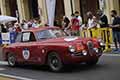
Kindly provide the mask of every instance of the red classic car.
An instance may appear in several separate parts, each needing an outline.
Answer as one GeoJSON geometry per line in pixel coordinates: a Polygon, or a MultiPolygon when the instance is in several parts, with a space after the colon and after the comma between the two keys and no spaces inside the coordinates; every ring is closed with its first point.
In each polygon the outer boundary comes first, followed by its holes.
{"type": "Polygon", "coordinates": [[[43,28],[26,30],[18,34],[16,38],[16,43],[10,45],[4,48],[3,49],[4,60],[7,61],[8,61],[9,66],[13,67],[14,66],[18,63],[28,63],[45,65],[46,64],[49,66],[52,71],[60,71],[66,63],[67,64],[72,64],[81,63],[85,62],[85,63],[90,65],[94,65],[98,62],[99,58],[102,54],[102,51],[100,47],[100,43],[97,39],[93,38],[84,38],[73,36],[67,36],[67,34],[63,31],[60,29],[56,27],[45,27],[43,28]]]}

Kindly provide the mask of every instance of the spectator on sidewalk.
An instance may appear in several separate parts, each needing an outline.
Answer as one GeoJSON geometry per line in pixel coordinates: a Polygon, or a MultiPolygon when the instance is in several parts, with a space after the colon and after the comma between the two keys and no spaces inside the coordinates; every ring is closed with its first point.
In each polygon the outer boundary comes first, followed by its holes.
{"type": "Polygon", "coordinates": [[[98,24],[99,23],[101,28],[109,27],[108,26],[108,19],[106,15],[104,14],[102,10],[98,10],[97,14],[99,18],[98,24]]]}
{"type": "Polygon", "coordinates": [[[90,12],[87,12],[88,22],[88,26],[87,24],[88,28],[87,29],[97,28],[95,27],[97,27],[97,23],[96,18],[92,13],[93,12],[88,11],[90,12]]]}
{"type": "Polygon", "coordinates": [[[17,21],[14,25],[14,26],[16,33],[18,33],[22,31],[22,30],[18,22],[17,21]]]}
{"type": "Polygon", "coordinates": [[[81,17],[79,12],[77,11],[73,14],[75,14],[75,16],[79,21],[79,26],[81,26],[83,21],[82,22],[82,17],[81,17]]]}
{"type": "Polygon", "coordinates": [[[70,21],[68,17],[64,16],[63,15],[63,19],[62,28],[65,32],[69,34],[69,29],[70,21]]]}
{"type": "Polygon", "coordinates": [[[15,32],[15,30],[14,26],[10,21],[7,26],[8,27],[8,31],[11,32],[15,32]]]}
{"type": "Polygon", "coordinates": [[[1,32],[6,33],[8,31],[5,25],[1,24],[1,32]]]}
{"type": "Polygon", "coordinates": [[[32,28],[38,28],[38,23],[36,19],[34,19],[32,26],[32,28]]]}
{"type": "Polygon", "coordinates": [[[63,27],[64,29],[67,28],[70,22],[69,18],[65,16],[63,16],[63,27]]]}
{"type": "MultiPolygon", "coordinates": [[[[98,10],[97,14],[98,16],[98,22],[100,26],[100,28],[105,28],[109,27],[108,23],[108,19],[106,15],[104,14],[102,10],[98,10]]],[[[110,35],[108,34],[110,34],[108,30],[106,35],[106,33],[104,29],[103,33],[105,34],[103,34],[104,36],[103,40],[106,42],[106,36],[108,37],[108,40],[110,35]]],[[[108,41],[109,43],[109,40],[108,41]]]]}
{"type": "Polygon", "coordinates": [[[21,26],[23,30],[27,30],[28,29],[28,25],[26,20],[22,20],[21,26]]]}
{"type": "Polygon", "coordinates": [[[41,22],[41,20],[37,19],[35,19],[32,25],[32,28],[38,28],[43,25],[41,22]]]}
{"type": "Polygon", "coordinates": [[[79,28],[80,30],[79,19],[77,18],[76,17],[73,13],[71,21],[71,35],[74,36],[79,36],[79,28]]]}
{"type": "Polygon", "coordinates": [[[88,26],[88,22],[86,20],[85,23],[81,26],[81,30],[87,30],[88,26]]]}
{"type": "Polygon", "coordinates": [[[119,49],[120,47],[120,18],[117,14],[117,11],[116,10],[112,10],[111,13],[111,15],[113,19],[112,25],[109,26],[112,28],[113,32],[113,38],[115,45],[116,48],[115,51],[119,50],[118,49],[117,43],[119,43],[119,49]]]}

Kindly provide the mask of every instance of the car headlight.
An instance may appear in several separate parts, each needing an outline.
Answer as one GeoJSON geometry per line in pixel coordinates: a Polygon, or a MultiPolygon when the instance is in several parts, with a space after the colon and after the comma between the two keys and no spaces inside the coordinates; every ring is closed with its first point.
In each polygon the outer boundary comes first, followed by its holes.
{"type": "Polygon", "coordinates": [[[98,40],[100,44],[100,46],[104,46],[104,41],[101,39],[98,40]]]}
{"type": "Polygon", "coordinates": [[[102,42],[100,42],[100,46],[104,46],[105,44],[102,42]]]}
{"type": "Polygon", "coordinates": [[[69,51],[73,53],[77,50],[76,49],[74,46],[69,46],[69,51]]]}
{"type": "Polygon", "coordinates": [[[98,53],[99,53],[99,49],[98,48],[94,48],[95,52],[98,53]]]}
{"type": "Polygon", "coordinates": [[[85,57],[87,55],[87,51],[85,50],[83,50],[82,53],[85,57]]]}

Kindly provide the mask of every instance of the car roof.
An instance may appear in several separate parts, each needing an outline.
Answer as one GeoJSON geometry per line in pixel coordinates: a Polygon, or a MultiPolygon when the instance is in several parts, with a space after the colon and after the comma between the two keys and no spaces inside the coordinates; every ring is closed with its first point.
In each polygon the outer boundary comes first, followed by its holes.
{"type": "Polygon", "coordinates": [[[36,32],[44,30],[53,29],[60,29],[60,28],[53,26],[54,27],[45,26],[44,27],[36,28],[31,28],[27,30],[22,31],[25,32],[36,32]]]}

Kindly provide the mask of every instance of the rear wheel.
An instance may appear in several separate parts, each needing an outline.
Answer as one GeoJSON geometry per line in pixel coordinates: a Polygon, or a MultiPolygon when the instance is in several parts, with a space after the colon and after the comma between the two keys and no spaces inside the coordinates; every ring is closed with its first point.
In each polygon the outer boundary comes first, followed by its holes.
{"type": "Polygon", "coordinates": [[[10,66],[11,67],[15,67],[16,65],[16,59],[14,54],[10,53],[9,53],[7,57],[9,67],[10,66]]]}
{"type": "Polygon", "coordinates": [[[53,52],[49,54],[48,55],[48,64],[51,70],[55,72],[58,72],[62,70],[63,66],[62,62],[60,58],[57,53],[53,52]]]}

